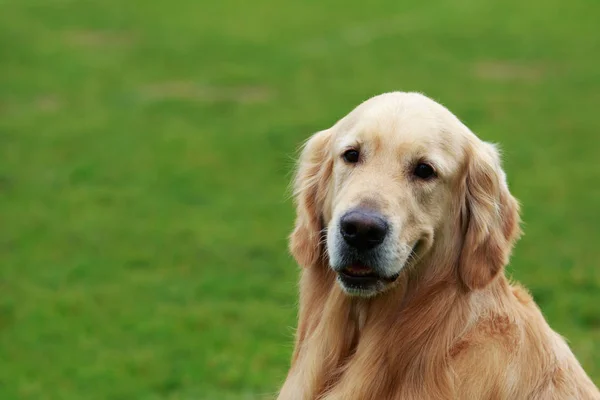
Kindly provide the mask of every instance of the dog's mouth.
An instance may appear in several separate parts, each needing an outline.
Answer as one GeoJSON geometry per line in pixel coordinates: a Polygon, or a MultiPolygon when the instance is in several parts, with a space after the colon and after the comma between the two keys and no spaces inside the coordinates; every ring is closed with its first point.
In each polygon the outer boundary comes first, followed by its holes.
{"type": "Polygon", "coordinates": [[[339,271],[338,274],[342,280],[355,286],[362,286],[374,283],[378,281],[384,281],[388,283],[394,282],[398,278],[399,274],[388,277],[381,276],[371,267],[361,264],[352,264],[339,271]]]}
{"type": "Polygon", "coordinates": [[[343,256],[344,260],[342,265],[338,267],[332,266],[337,275],[337,280],[343,289],[347,294],[364,297],[370,297],[382,292],[392,287],[402,273],[407,267],[419,261],[418,254],[423,241],[418,240],[413,246],[402,267],[397,269],[395,273],[390,276],[389,265],[386,269],[386,264],[378,265],[376,257],[368,257],[368,254],[357,254],[351,250],[343,256]],[[371,264],[371,258],[373,263],[375,264],[371,264]]]}
{"type": "Polygon", "coordinates": [[[372,268],[364,265],[356,264],[347,267],[340,272],[345,275],[351,277],[375,277],[376,275],[372,268]]]}

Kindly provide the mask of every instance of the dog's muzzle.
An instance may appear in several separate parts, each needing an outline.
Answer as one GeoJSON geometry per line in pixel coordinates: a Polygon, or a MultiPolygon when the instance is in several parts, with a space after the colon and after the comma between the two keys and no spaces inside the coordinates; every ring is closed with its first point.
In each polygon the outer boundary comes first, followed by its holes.
{"type": "Polygon", "coordinates": [[[332,267],[338,275],[338,280],[348,293],[360,295],[370,295],[381,291],[385,286],[398,278],[397,273],[391,275],[385,267],[387,263],[385,253],[386,239],[390,234],[390,226],[385,217],[375,210],[362,208],[355,208],[342,215],[338,222],[339,232],[333,233],[343,240],[337,241],[334,247],[336,254],[335,263],[332,267]]]}

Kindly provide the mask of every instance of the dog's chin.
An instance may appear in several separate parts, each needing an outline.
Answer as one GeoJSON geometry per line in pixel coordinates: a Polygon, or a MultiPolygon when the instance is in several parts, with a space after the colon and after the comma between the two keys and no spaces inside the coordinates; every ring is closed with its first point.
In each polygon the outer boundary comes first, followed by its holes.
{"type": "Polygon", "coordinates": [[[394,286],[399,276],[399,273],[389,276],[383,276],[374,269],[363,265],[352,265],[336,271],[337,275],[337,281],[345,293],[351,296],[362,297],[372,297],[384,292],[394,286]]]}

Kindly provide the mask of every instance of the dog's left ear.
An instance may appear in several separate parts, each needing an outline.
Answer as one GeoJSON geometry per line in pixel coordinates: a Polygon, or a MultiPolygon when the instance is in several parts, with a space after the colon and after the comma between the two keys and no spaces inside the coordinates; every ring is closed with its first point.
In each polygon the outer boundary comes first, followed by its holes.
{"type": "Polygon", "coordinates": [[[295,227],[290,237],[290,251],[300,265],[306,267],[314,265],[325,258],[325,250],[321,240],[323,225],[322,227],[323,209],[326,198],[333,166],[330,147],[331,141],[331,133],[328,129],[315,134],[308,140],[303,149],[299,160],[294,182],[294,194],[297,213],[295,227]]]}
{"type": "Polygon", "coordinates": [[[471,152],[466,179],[465,200],[461,214],[463,226],[466,230],[459,262],[459,275],[465,286],[470,289],[479,289],[484,287],[492,281],[502,270],[507,263],[514,244],[520,233],[519,205],[509,191],[506,181],[506,176],[502,169],[498,152],[494,145],[483,142],[475,143],[471,152]]]}

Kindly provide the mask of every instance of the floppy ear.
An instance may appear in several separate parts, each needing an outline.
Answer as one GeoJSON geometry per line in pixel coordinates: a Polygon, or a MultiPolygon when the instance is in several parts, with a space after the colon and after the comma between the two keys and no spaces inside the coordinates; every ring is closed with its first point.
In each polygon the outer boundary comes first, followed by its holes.
{"type": "Polygon", "coordinates": [[[315,134],[308,140],[303,149],[299,160],[294,182],[294,194],[297,212],[295,227],[290,238],[290,251],[300,265],[306,267],[316,264],[325,254],[321,239],[323,226],[322,214],[333,166],[333,162],[330,152],[331,132],[326,130],[315,134]]]}
{"type": "Polygon", "coordinates": [[[459,273],[462,281],[468,289],[479,289],[484,287],[496,277],[507,263],[514,243],[520,234],[519,220],[519,206],[514,197],[510,194],[506,181],[505,175],[501,167],[498,152],[494,146],[488,143],[481,142],[476,145],[472,152],[466,178],[465,202],[461,216],[466,230],[459,262],[459,273]]]}

